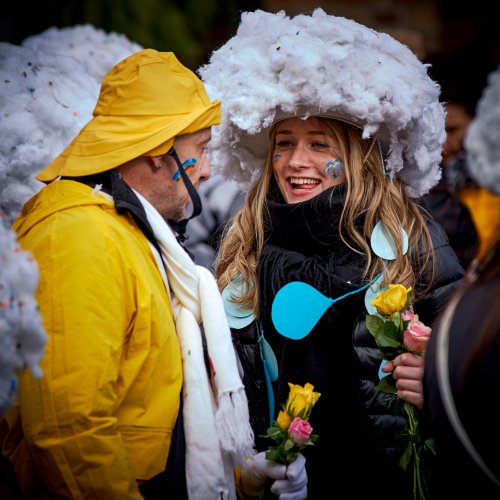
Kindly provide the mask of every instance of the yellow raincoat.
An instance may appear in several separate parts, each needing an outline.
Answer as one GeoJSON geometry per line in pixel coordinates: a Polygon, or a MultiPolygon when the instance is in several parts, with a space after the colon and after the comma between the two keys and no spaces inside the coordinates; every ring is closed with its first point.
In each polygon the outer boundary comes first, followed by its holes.
{"type": "Polygon", "coordinates": [[[500,229],[500,196],[492,193],[480,186],[475,186],[462,189],[458,191],[458,195],[463,203],[466,205],[470,212],[480,237],[480,246],[477,257],[479,259],[485,256],[487,252],[491,247],[500,229]]]}
{"type": "Polygon", "coordinates": [[[28,498],[51,498],[134,499],[142,498],[136,483],[150,478],[165,469],[173,429],[179,409],[182,381],[181,355],[168,294],[147,240],[130,216],[117,214],[112,201],[83,184],[67,180],[58,180],[46,186],[28,202],[14,225],[22,246],[33,254],[40,267],[40,281],[37,297],[49,339],[41,366],[44,375],[37,381],[28,372],[20,375],[19,403],[6,415],[9,428],[3,451],[13,462],[24,495],[28,498]]]}

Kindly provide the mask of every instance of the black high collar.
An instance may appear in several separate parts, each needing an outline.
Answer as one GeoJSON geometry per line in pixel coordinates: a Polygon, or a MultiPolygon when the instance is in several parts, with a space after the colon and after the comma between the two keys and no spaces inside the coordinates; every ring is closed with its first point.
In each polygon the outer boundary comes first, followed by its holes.
{"type": "Polygon", "coordinates": [[[308,255],[313,254],[326,255],[341,247],[339,235],[339,221],[345,197],[345,186],[341,184],[327,189],[315,197],[300,203],[288,204],[283,198],[278,188],[274,186],[270,189],[267,201],[268,215],[266,219],[266,242],[285,248],[292,249],[308,255]]]}

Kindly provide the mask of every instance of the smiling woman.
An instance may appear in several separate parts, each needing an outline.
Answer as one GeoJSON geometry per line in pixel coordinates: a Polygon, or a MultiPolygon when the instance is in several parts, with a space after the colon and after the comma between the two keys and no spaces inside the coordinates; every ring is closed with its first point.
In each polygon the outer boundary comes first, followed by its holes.
{"type": "MultiPolygon", "coordinates": [[[[248,191],[242,207],[233,217],[220,244],[216,273],[241,362],[255,436],[264,435],[287,399],[289,384],[311,384],[321,395],[309,422],[320,439],[300,452],[306,458],[307,496],[293,496],[313,500],[336,495],[334,489],[348,489],[353,498],[386,499],[388,491],[400,500],[408,500],[414,496],[412,471],[398,465],[405,444],[397,439],[405,429],[405,419],[393,412],[385,394],[378,389],[382,355],[364,322],[371,296],[394,282],[415,290],[413,305],[424,323],[430,325],[463,273],[440,227],[419,208],[414,200],[438,181],[440,153],[444,135],[444,110],[439,101],[439,87],[427,76],[426,68],[408,48],[387,35],[317,9],[311,14],[288,17],[282,12],[274,14],[263,12],[244,13],[237,35],[212,54],[211,61],[199,71],[211,94],[223,102],[221,125],[214,130],[210,147],[213,162],[227,177],[238,180],[248,191]],[[333,453],[339,456],[334,470],[331,465],[333,453]]],[[[390,360],[400,400],[421,407],[423,358],[407,351],[390,360]]],[[[259,451],[269,447],[266,442],[257,444],[259,451]]]]}

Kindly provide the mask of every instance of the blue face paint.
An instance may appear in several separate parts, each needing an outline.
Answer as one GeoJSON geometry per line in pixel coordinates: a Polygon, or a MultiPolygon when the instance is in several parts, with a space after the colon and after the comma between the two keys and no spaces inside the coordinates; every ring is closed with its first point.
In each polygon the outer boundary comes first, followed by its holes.
{"type": "MultiPolygon", "coordinates": [[[[188,159],[182,163],[182,169],[185,171],[189,170],[188,167],[189,167],[193,168],[197,161],[195,158],[190,158],[188,159]]],[[[179,172],[178,170],[172,178],[175,182],[180,182],[181,178],[180,170],[179,172]]]]}
{"type": "Polygon", "coordinates": [[[273,157],[273,161],[275,161],[281,158],[283,156],[279,154],[278,154],[273,157]]]}
{"type": "Polygon", "coordinates": [[[345,168],[344,167],[344,163],[337,159],[330,159],[326,162],[324,170],[327,175],[334,179],[336,179],[344,175],[345,168]]]}

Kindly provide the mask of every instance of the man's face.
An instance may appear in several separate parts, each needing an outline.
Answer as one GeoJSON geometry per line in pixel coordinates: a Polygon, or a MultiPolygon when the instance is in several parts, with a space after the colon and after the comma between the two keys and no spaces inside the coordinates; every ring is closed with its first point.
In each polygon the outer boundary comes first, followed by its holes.
{"type": "MultiPolygon", "coordinates": [[[[161,159],[161,168],[152,176],[146,197],[162,216],[166,220],[173,220],[178,221],[185,218],[187,206],[192,202],[182,178],[178,173],[179,172],[177,164],[172,156],[164,155],[161,159]]],[[[178,157],[193,185],[197,189],[202,181],[207,180],[210,176],[210,166],[206,154],[207,145],[211,137],[211,127],[200,131],[176,137],[174,144],[178,157]]]]}
{"type": "Polygon", "coordinates": [[[468,127],[473,118],[468,112],[466,108],[461,104],[451,102],[446,105],[446,120],[445,124],[446,130],[446,139],[443,148],[443,163],[445,163],[462,150],[465,136],[468,127]]]}

